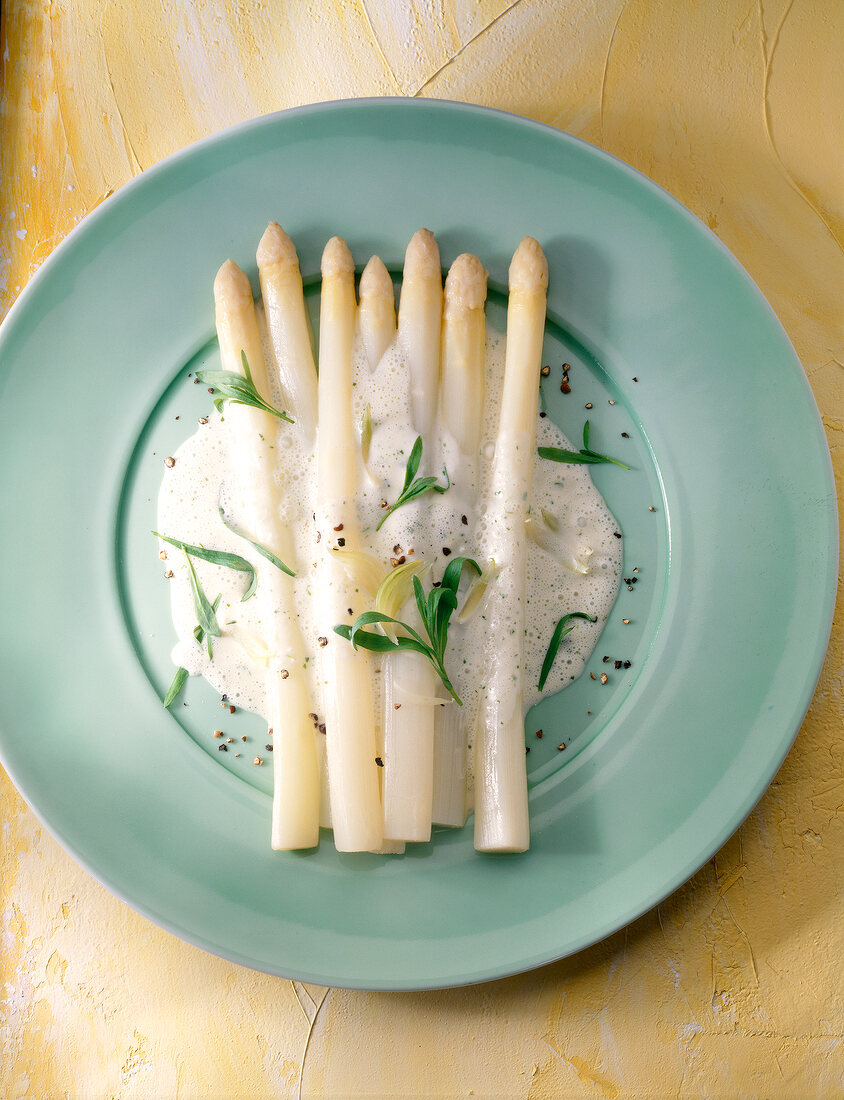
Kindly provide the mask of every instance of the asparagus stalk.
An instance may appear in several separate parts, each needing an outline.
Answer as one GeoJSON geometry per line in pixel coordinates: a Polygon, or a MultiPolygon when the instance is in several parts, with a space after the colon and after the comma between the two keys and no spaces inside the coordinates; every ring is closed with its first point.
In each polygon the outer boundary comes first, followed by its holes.
{"type": "MultiPolygon", "coordinates": [[[[264,680],[274,738],[274,787],[271,842],[274,849],[310,848],[318,843],[319,775],[312,723],[308,716],[312,709],[304,676],[304,648],[293,601],[291,579],[263,559],[259,564],[259,598],[264,604],[266,621],[271,624],[272,636],[266,639],[274,656],[264,680]]],[[[240,483],[238,497],[245,521],[256,540],[271,547],[286,562],[294,562],[294,547],[288,529],[278,521],[278,501],[273,479],[266,474],[273,456],[267,441],[274,438],[276,428],[272,416],[252,406],[230,405],[226,412],[234,437],[234,463],[240,483]]],[[[268,402],[272,399],[249,279],[233,261],[227,261],[218,272],[214,286],[217,329],[223,370],[242,372],[242,354],[246,355],[257,392],[268,402]]]]}
{"type": "Polygon", "coordinates": [[[484,377],[486,334],[484,307],[487,289],[487,273],[477,256],[462,253],[453,263],[446,278],[445,287],[442,335],[442,375],[441,408],[445,426],[457,442],[461,455],[468,460],[475,460],[479,452],[483,426],[482,421],[485,384],[484,377]]]}
{"type": "Polygon", "coordinates": [[[432,822],[433,790],[433,765],[435,713],[443,708],[432,701],[437,695],[436,675],[427,659],[419,654],[410,652],[384,654],[383,669],[385,702],[384,717],[384,753],[383,802],[385,835],[392,839],[419,842],[430,841],[432,822]]]}
{"type": "Polygon", "coordinates": [[[339,851],[363,851],[380,849],[383,837],[371,676],[368,654],[356,652],[333,632],[333,624],[348,620],[348,607],[356,614],[364,609],[343,567],[329,549],[337,543],[340,528],[346,549],[361,549],[355,501],[358,465],[352,411],[352,354],[355,318],[354,263],[346,242],[334,236],[326,245],[322,259],[318,398],[319,428],[317,447],[317,521],[323,550],[318,566],[321,576],[319,585],[320,621],[326,624],[319,645],[320,676],[323,683],[330,799],[335,845],[339,851]]]}
{"type": "Polygon", "coordinates": [[[270,222],[260,241],[256,255],[262,295],[274,364],[286,400],[297,423],[310,439],[315,433],[317,413],[317,378],[308,319],[304,301],[303,288],[296,249],[291,239],[276,222],[270,222]]]}
{"type": "Polygon", "coordinates": [[[412,422],[416,433],[424,439],[429,439],[437,408],[440,366],[440,341],[443,299],[439,248],[433,235],[428,229],[421,229],[411,238],[406,251],[398,319],[398,338],[408,364],[410,381],[412,422]]]}
{"type": "Polygon", "coordinates": [[[362,340],[370,369],[375,370],[387,350],[396,338],[396,316],[393,283],[388,271],[379,257],[373,256],[366,265],[361,276],[359,288],[359,321],[362,340]]]}
{"type": "Polygon", "coordinates": [[[467,729],[472,727],[462,709],[451,705],[439,708],[435,718],[434,743],[434,769],[432,799],[432,819],[434,824],[459,828],[465,824],[467,815],[467,729]]]}
{"type": "Polygon", "coordinates": [[[487,852],[521,852],[529,847],[529,823],[525,758],[522,678],[524,670],[525,590],[526,546],[524,526],[531,483],[548,276],[547,261],[538,242],[526,236],[517,249],[510,264],[505,368],[500,417],[493,465],[489,555],[502,569],[487,594],[487,627],[495,642],[479,728],[475,737],[475,848],[487,852]]]}
{"type": "MultiPolygon", "coordinates": [[[[383,800],[385,836],[392,839],[419,842],[429,841],[432,825],[435,712],[442,708],[430,701],[437,695],[437,678],[428,661],[417,653],[386,654],[383,662],[384,720],[384,753],[383,800]]],[[[423,228],[412,237],[406,252],[397,332],[407,361],[412,420],[417,433],[430,444],[424,454],[429,453],[439,391],[442,284],[439,250],[434,236],[423,228]]]]}
{"type": "MultiPolygon", "coordinates": [[[[473,502],[476,497],[483,414],[486,332],[484,307],[487,287],[487,273],[477,257],[464,253],[453,262],[445,282],[442,334],[442,380],[440,404],[443,423],[457,444],[459,455],[451,470],[457,489],[473,502]]],[[[463,708],[441,708],[435,717],[433,821],[439,825],[462,826],[466,820],[467,731],[470,727],[463,708]]]]}

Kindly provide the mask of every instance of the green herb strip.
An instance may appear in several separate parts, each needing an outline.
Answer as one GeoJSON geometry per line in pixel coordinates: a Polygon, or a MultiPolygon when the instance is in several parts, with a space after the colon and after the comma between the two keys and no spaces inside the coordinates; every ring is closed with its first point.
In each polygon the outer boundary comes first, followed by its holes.
{"type": "MultiPolygon", "coordinates": [[[[173,679],[163,700],[164,707],[169,708],[179,695],[189,676],[188,671],[182,667],[178,667],[173,679]]],[[[201,644],[205,636],[204,630],[198,625],[192,630],[197,642],[201,644]]],[[[212,659],[211,638],[210,634],[207,638],[207,644],[209,659],[212,659]]],[[[221,598],[219,594],[211,606],[213,611],[217,610],[221,598]]]]}
{"type": "Polygon", "coordinates": [[[223,507],[218,505],[219,515],[224,526],[231,532],[250,544],[254,550],[274,565],[283,572],[292,577],[296,577],[296,573],[289,567],[269,549],[261,544],[251,539],[226,521],[223,507]]]}
{"type": "Polygon", "coordinates": [[[205,634],[217,637],[223,636],[217,620],[214,608],[208,600],[199,582],[194,566],[186,549],[185,555],[189,570],[191,589],[199,626],[205,634]]]}
{"type": "Polygon", "coordinates": [[[366,612],[359,616],[352,625],[342,624],[334,627],[335,633],[351,642],[353,648],[361,648],[375,652],[392,652],[398,649],[411,650],[428,658],[447,690],[458,705],[463,706],[447,674],[444,663],[450,617],[457,606],[457,593],[464,566],[474,569],[479,576],[483,572],[477,562],[470,558],[456,557],[448,564],[439,588],[432,588],[427,597],[417,575],[412,578],[415,600],[427,637],[427,641],[410,625],[392,617],[378,612],[366,612]],[[398,636],[395,643],[382,634],[368,631],[362,628],[380,623],[394,623],[407,631],[408,637],[398,636]]]}
{"type": "Polygon", "coordinates": [[[578,452],[552,447],[538,447],[538,454],[542,458],[560,463],[577,464],[594,464],[611,463],[629,471],[629,466],[609,456],[594,451],[589,448],[589,421],[586,420],[583,431],[583,448],[578,452]]]}
{"type": "Polygon", "coordinates": [[[560,619],[552,635],[543,663],[537,688],[542,691],[555,661],[563,638],[574,630],[573,625],[565,629],[566,622],[574,618],[583,618],[590,622],[596,622],[598,617],[590,617],[586,612],[571,612],[560,619]]]}
{"type": "Polygon", "coordinates": [[[177,698],[188,678],[189,674],[185,668],[179,666],[163,700],[163,704],[165,708],[169,708],[177,698]]]}
{"type": "Polygon", "coordinates": [[[423,445],[421,436],[417,436],[407,462],[405,480],[402,490],[394,504],[388,508],[375,529],[379,530],[389,516],[400,507],[427,492],[432,491],[442,494],[450,488],[451,484],[447,470],[443,466],[443,475],[446,480],[446,486],[438,485],[436,477],[430,477],[416,478],[421,460],[423,445]]]}
{"type": "Polygon", "coordinates": [[[189,555],[211,563],[233,569],[247,575],[249,579],[248,587],[241,598],[242,603],[254,595],[257,585],[257,576],[251,563],[241,556],[223,551],[212,550],[186,543],[153,530],[152,533],[162,540],[184,551],[189,555]]]}
{"type": "Polygon", "coordinates": [[[200,382],[212,387],[219,392],[219,396],[214,398],[214,406],[220,412],[225,401],[254,407],[275,416],[286,423],[294,423],[293,419],[284,411],[279,411],[262,397],[255,387],[245,352],[241,350],[241,358],[244,374],[222,370],[201,370],[196,372],[195,376],[200,382]]]}

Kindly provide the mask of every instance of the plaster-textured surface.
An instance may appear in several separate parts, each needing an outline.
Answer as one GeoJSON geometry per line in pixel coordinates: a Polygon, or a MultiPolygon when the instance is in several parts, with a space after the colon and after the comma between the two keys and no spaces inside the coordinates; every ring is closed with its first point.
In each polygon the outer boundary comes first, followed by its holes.
{"type": "MultiPolygon", "coordinates": [[[[370,994],[313,988],[247,971],[191,948],[133,913],[84,873],[47,835],[1,772],[0,1093],[3,1097],[446,1096],[507,1097],[837,1097],[844,1094],[843,900],[844,886],[844,620],[840,598],[832,641],[815,697],[794,748],[756,810],[724,849],[681,890],[629,928],[564,962],[489,985],[432,994],[370,994]]],[[[542,120],[601,146],[649,175],[693,210],[732,250],[764,291],[797,349],[822,412],[842,500],[844,460],[842,87],[844,6],[834,0],[602,0],[476,0],[339,0],[296,4],[268,1],[20,0],[2,7],[0,118],[0,318],[35,269],[78,220],[139,171],[195,139],[246,118],[299,103],[362,95],[422,95],[485,103],[542,120]]]]}

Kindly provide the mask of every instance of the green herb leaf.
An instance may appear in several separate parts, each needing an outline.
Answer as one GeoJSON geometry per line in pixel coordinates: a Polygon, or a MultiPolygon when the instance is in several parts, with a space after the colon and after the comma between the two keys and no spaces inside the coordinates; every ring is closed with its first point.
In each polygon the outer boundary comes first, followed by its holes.
{"type": "Polygon", "coordinates": [[[563,638],[573,630],[573,625],[565,629],[565,624],[572,618],[582,618],[595,623],[598,617],[590,617],[587,613],[579,612],[571,612],[560,619],[552,635],[543,663],[538,684],[538,690],[543,691],[548,676],[552,668],[560,647],[563,638]]]}
{"type": "Polygon", "coordinates": [[[456,593],[458,589],[464,568],[468,568],[472,569],[480,576],[482,572],[480,565],[474,559],[459,556],[452,559],[445,571],[442,579],[441,586],[450,589],[456,593]]]}
{"type": "Polygon", "coordinates": [[[608,461],[600,457],[585,454],[582,452],[575,452],[553,447],[541,447],[537,449],[540,457],[560,463],[575,464],[597,464],[608,461]]]}
{"type": "Polygon", "coordinates": [[[235,404],[241,404],[257,408],[274,416],[288,423],[295,423],[286,412],[277,410],[260,395],[254,384],[245,351],[240,352],[245,375],[232,371],[199,370],[194,376],[201,382],[217,390],[220,396],[214,398],[215,408],[220,411],[225,400],[235,404]]]}
{"type": "Polygon", "coordinates": [[[427,643],[418,632],[408,624],[389,615],[375,611],[366,612],[359,616],[352,625],[342,624],[334,627],[335,633],[351,642],[354,647],[382,653],[401,649],[414,651],[428,658],[446,688],[459,706],[463,704],[453,688],[444,666],[449,620],[457,605],[457,591],[464,566],[472,568],[480,575],[480,566],[473,559],[458,557],[449,563],[440,586],[431,589],[427,597],[417,575],[412,577],[413,589],[418,612],[428,638],[427,643]],[[380,633],[364,630],[366,626],[390,623],[402,627],[410,636],[397,636],[395,641],[380,633]]]}
{"type": "Polygon", "coordinates": [[[359,428],[361,453],[364,466],[368,463],[370,447],[373,429],[370,404],[368,402],[361,416],[359,428]]]}
{"type": "MultiPolygon", "coordinates": [[[[394,642],[385,635],[358,629],[357,622],[350,627],[347,623],[334,627],[334,632],[352,642],[354,649],[360,648],[374,652],[393,652],[397,650],[411,650],[430,657],[428,646],[418,638],[398,636],[394,642]]],[[[397,620],[386,617],[381,621],[389,621],[405,626],[397,620]]]]}
{"type": "MultiPolygon", "coordinates": [[[[164,707],[169,708],[178,696],[189,677],[188,671],[182,667],[179,667],[163,700],[164,707]]],[[[192,632],[197,642],[201,644],[206,633],[201,626],[197,625],[192,632]]],[[[213,611],[216,612],[222,595],[218,595],[211,606],[213,611]]],[[[212,659],[211,638],[209,634],[207,641],[209,659],[212,659]]]]}
{"type": "Polygon", "coordinates": [[[199,625],[206,635],[211,635],[215,637],[220,637],[222,633],[216,618],[215,611],[205,594],[198,580],[194,567],[187,550],[184,551],[190,574],[190,584],[199,625]]]}
{"type": "Polygon", "coordinates": [[[224,526],[230,531],[250,544],[254,550],[282,571],[291,577],[295,577],[296,573],[291,569],[269,549],[261,544],[251,539],[227,522],[223,508],[218,505],[219,515],[224,526]]]}
{"type": "Polygon", "coordinates": [[[188,678],[189,674],[185,668],[179,667],[176,672],[174,677],[163,700],[163,704],[165,708],[169,708],[177,698],[188,678]]]}
{"type": "Polygon", "coordinates": [[[541,458],[560,463],[577,464],[599,464],[606,463],[613,464],[628,470],[629,466],[611,457],[592,450],[588,447],[590,425],[588,420],[584,423],[583,436],[584,448],[577,452],[555,447],[538,447],[538,453],[541,458]]]}
{"type": "Polygon", "coordinates": [[[417,436],[408,459],[404,483],[402,490],[394,504],[387,509],[375,529],[379,530],[386,520],[396,509],[427,492],[432,491],[442,494],[450,488],[451,484],[447,470],[443,466],[443,475],[446,480],[446,485],[438,485],[436,477],[415,478],[421,462],[423,445],[421,436],[417,436]]]}
{"type": "MultiPolygon", "coordinates": [[[[352,627],[349,639],[354,647],[358,645],[359,631],[364,626],[388,622],[403,626],[412,636],[418,644],[424,647],[426,643],[415,630],[389,615],[375,611],[364,613],[358,617],[352,627]]],[[[395,644],[392,639],[388,639],[391,644],[395,644]]]]}
{"type": "Polygon", "coordinates": [[[403,491],[407,490],[409,486],[415,477],[421,461],[423,446],[422,437],[418,436],[413,445],[407,464],[403,491]]]}
{"type": "Polygon", "coordinates": [[[248,587],[241,598],[241,602],[248,600],[255,592],[257,585],[257,576],[251,563],[239,555],[226,552],[207,549],[199,546],[195,546],[154,531],[152,533],[162,540],[181,549],[192,556],[211,563],[229,568],[245,573],[249,578],[248,587]]]}

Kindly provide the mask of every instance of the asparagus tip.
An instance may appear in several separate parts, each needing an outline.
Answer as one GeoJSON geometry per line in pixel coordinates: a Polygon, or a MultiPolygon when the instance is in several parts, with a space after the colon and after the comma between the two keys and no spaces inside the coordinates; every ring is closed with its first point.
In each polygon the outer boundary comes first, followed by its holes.
{"type": "Polygon", "coordinates": [[[522,239],[513,256],[509,270],[509,290],[535,291],[539,290],[544,291],[548,284],[548,266],[546,257],[540,245],[534,238],[527,236],[522,239]]]}
{"type": "Polygon", "coordinates": [[[256,255],[257,262],[260,267],[276,264],[286,264],[298,267],[298,256],[294,243],[280,225],[272,220],[268,225],[259,243],[256,255]]]}
{"type": "Polygon", "coordinates": [[[441,278],[441,265],[439,248],[433,233],[425,227],[415,233],[408,244],[405,256],[404,275],[405,280],[415,277],[436,277],[441,278]]]}
{"type": "Polygon", "coordinates": [[[360,299],[388,294],[392,297],[394,293],[392,279],[385,265],[378,256],[372,256],[362,272],[360,283],[360,299]]]}
{"type": "Polygon", "coordinates": [[[350,250],[347,244],[342,238],[335,236],[328,241],[323,252],[321,266],[321,271],[323,278],[335,276],[349,275],[354,273],[354,261],[350,250]]]}
{"type": "Polygon", "coordinates": [[[448,273],[445,283],[445,294],[446,310],[451,306],[464,309],[482,309],[486,298],[488,273],[478,258],[471,254],[461,254],[454,261],[448,273]]]}
{"type": "Polygon", "coordinates": [[[214,285],[214,292],[215,300],[221,305],[231,308],[235,308],[253,301],[252,289],[248,277],[234,261],[228,259],[220,268],[215,278],[214,285]]]}

